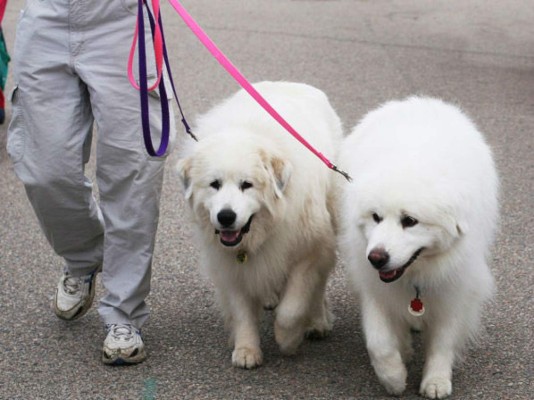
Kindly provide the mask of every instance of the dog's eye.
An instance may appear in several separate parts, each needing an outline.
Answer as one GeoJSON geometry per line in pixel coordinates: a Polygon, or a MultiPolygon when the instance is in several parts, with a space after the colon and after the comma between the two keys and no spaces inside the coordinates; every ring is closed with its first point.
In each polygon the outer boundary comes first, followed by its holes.
{"type": "Polygon", "coordinates": [[[373,219],[377,224],[381,222],[382,220],[382,219],[377,213],[373,213],[372,216],[373,219]]]}
{"type": "Polygon", "coordinates": [[[247,181],[243,181],[241,184],[240,189],[243,191],[252,187],[253,187],[253,185],[252,183],[247,181]]]}
{"type": "Polygon", "coordinates": [[[401,220],[401,224],[403,228],[407,228],[412,227],[418,224],[418,220],[410,216],[403,216],[401,220]]]}
{"type": "Polygon", "coordinates": [[[221,184],[219,180],[215,180],[210,183],[210,187],[215,188],[213,189],[219,190],[221,186],[221,184]]]}

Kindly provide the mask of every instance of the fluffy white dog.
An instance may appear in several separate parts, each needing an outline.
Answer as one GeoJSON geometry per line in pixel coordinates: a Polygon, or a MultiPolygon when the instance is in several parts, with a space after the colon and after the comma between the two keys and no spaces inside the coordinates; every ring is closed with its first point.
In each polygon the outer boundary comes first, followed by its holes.
{"type": "MultiPolygon", "coordinates": [[[[233,366],[252,368],[263,363],[258,326],[263,308],[276,306],[275,337],[282,353],[294,353],[306,334],[318,337],[325,336],[332,328],[332,317],[326,303],[325,290],[328,276],[335,264],[334,187],[334,174],[290,135],[245,92],[241,90],[199,118],[194,130],[199,140],[178,164],[201,252],[201,263],[214,283],[226,323],[231,332],[233,366]]],[[[288,122],[314,146],[333,158],[342,136],[340,120],[322,91],[304,84],[281,82],[264,82],[254,86],[288,122]]]]}
{"type": "Polygon", "coordinates": [[[444,398],[452,393],[452,366],[469,340],[474,338],[479,324],[482,304],[492,295],[494,284],[487,262],[497,222],[498,206],[497,198],[498,182],[491,151],[473,123],[457,108],[436,99],[412,97],[402,101],[392,101],[369,113],[345,140],[340,155],[340,165],[347,168],[354,181],[346,187],[340,212],[342,223],[341,245],[352,285],[358,294],[361,306],[363,327],[371,362],[380,381],[390,394],[398,395],[405,390],[407,373],[405,364],[412,352],[410,328],[424,331],[425,363],[420,393],[428,398],[444,398]]]}

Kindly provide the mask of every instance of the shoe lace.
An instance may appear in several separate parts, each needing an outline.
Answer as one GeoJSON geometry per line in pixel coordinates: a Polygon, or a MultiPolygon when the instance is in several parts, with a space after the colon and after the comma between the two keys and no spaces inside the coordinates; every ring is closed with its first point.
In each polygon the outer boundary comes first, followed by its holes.
{"type": "Polygon", "coordinates": [[[81,287],[82,279],[70,276],[67,276],[64,280],[63,285],[66,293],[73,295],[79,292],[81,287]]]}
{"type": "Polygon", "coordinates": [[[110,324],[112,325],[108,325],[109,333],[114,339],[119,340],[128,340],[133,336],[134,332],[133,328],[131,325],[127,324],[110,324]]]}

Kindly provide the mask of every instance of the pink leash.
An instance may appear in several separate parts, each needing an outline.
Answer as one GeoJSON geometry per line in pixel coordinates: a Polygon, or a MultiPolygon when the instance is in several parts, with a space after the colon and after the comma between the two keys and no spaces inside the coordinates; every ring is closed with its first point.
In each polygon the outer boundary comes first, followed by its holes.
{"type": "MultiPolygon", "coordinates": [[[[159,15],[160,13],[159,0],[152,0],[153,14],[156,16],[155,21],[155,27],[153,37],[153,41],[155,60],[156,62],[157,78],[154,84],[148,88],[148,91],[154,91],[158,86],[162,77],[163,67],[163,47],[162,32],[159,23],[159,15]]],[[[136,22],[134,35],[129,55],[128,64],[128,77],[132,86],[138,90],[141,89],[135,79],[133,71],[133,62],[137,43],[139,35],[139,26],[136,22]]],[[[138,11],[138,19],[142,18],[142,14],[138,11]]],[[[143,0],[143,4],[147,1],[143,0]]]]}
{"type": "MultiPolygon", "coordinates": [[[[185,9],[178,0],[169,0],[170,3],[192,31],[213,56],[232,77],[282,126],[295,138],[322,161],[327,167],[341,174],[350,182],[352,178],[345,172],[341,170],[317,150],[296,131],[263,97],[221,51],[185,9]]],[[[159,0],[152,0],[153,8],[159,10],[159,0]]],[[[162,51],[158,46],[160,45],[155,41],[154,45],[156,52],[162,51]]],[[[158,69],[158,78],[161,74],[162,66],[156,62],[158,69]]],[[[132,82],[133,76],[129,78],[132,82]]],[[[155,60],[158,61],[158,55],[155,60]]],[[[134,86],[137,87],[134,80],[134,86]]],[[[159,25],[156,30],[159,30],[159,25]]]]}

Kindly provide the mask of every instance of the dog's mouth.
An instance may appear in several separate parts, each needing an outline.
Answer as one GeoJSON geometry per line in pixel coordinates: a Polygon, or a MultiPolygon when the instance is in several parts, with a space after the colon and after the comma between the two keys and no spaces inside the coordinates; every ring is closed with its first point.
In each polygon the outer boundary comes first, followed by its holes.
{"type": "Polygon", "coordinates": [[[215,234],[218,234],[221,244],[228,247],[233,247],[238,245],[242,240],[244,235],[249,232],[251,224],[254,214],[252,214],[247,223],[239,230],[231,230],[227,229],[215,230],[215,234]]]}
{"type": "Polygon", "coordinates": [[[408,261],[404,265],[399,268],[392,270],[387,271],[383,271],[379,270],[378,273],[381,280],[386,283],[390,283],[395,281],[399,279],[403,274],[408,267],[414,262],[424,249],[425,248],[421,248],[416,251],[408,261]]]}

